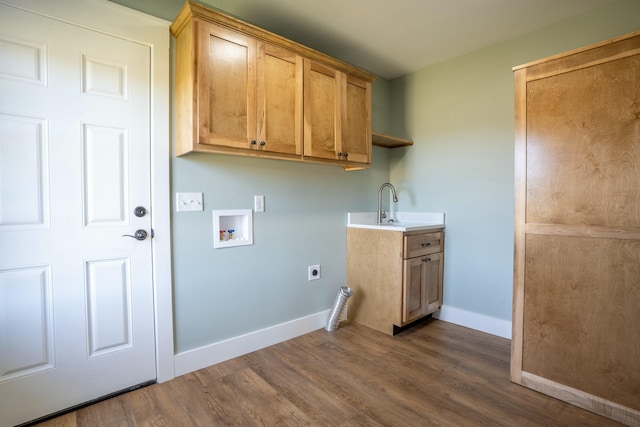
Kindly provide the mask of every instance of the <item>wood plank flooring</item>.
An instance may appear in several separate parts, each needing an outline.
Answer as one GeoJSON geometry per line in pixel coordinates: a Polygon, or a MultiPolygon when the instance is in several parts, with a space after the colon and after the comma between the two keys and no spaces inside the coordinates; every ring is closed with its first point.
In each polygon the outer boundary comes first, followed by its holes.
{"type": "Polygon", "coordinates": [[[323,329],[226,362],[179,377],[171,381],[146,387],[67,414],[40,424],[46,427],[111,426],[357,426],[615,426],[620,424],[509,382],[510,341],[438,320],[427,320],[393,337],[388,336],[356,324],[344,323],[333,333],[323,329]]]}

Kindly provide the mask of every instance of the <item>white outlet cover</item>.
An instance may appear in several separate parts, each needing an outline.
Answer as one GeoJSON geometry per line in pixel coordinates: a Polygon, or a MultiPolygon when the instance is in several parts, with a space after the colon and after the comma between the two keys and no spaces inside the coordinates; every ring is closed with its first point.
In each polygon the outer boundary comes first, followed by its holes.
{"type": "Polygon", "coordinates": [[[195,211],[204,211],[203,200],[203,193],[176,193],[176,212],[195,211]]]}
{"type": "Polygon", "coordinates": [[[321,275],[321,270],[320,265],[313,265],[308,267],[308,279],[309,281],[316,280],[320,279],[321,275]],[[314,272],[315,270],[316,274],[314,276],[314,272]]]}

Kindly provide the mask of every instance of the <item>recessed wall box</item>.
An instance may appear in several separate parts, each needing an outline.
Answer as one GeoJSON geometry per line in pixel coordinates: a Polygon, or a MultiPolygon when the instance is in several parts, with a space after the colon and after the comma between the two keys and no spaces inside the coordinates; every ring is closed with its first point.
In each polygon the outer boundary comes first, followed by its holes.
{"type": "Polygon", "coordinates": [[[213,210],[213,238],[214,248],[222,248],[247,245],[253,245],[253,213],[251,209],[244,209],[240,210],[213,210]]]}

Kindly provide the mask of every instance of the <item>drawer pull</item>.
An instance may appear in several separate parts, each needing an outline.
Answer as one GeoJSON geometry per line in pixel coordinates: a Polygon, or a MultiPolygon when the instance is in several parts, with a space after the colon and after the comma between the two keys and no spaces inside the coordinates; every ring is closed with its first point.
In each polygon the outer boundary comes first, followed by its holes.
{"type": "Polygon", "coordinates": [[[426,258],[421,261],[423,262],[431,262],[431,258],[426,258]]]}
{"type": "Polygon", "coordinates": [[[423,243],[422,242],[421,247],[427,247],[431,246],[431,242],[426,242],[428,243],[423,243]]]}

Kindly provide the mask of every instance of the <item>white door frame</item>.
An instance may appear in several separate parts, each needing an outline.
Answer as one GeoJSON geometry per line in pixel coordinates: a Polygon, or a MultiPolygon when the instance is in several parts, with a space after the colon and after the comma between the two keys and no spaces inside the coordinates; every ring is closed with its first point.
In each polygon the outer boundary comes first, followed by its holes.
{"type": "Polygon", "coordinates": [[[175,378],[174,355],[170,216],[170,167],[169,100],[170,78],[169,74],[170,52],[170,22],[103,0],[0,0],[0,2],[15,7],[148,46],[151,52],[151,182],[151,221],[155,236],[152,241],[152,250],[157,382],[163,382],[175,378]]]}

